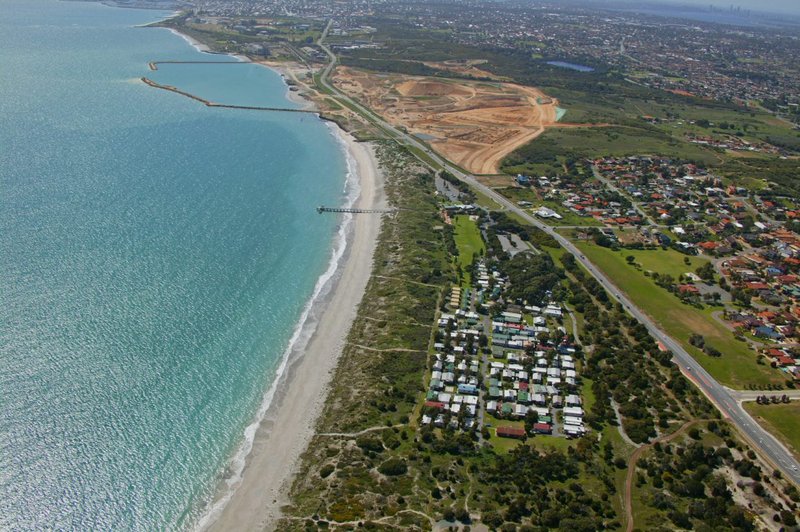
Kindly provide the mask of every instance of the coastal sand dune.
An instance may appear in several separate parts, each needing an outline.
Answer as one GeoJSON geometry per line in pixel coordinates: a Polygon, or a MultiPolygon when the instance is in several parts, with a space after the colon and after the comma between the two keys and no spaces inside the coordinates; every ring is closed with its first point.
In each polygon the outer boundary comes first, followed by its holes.
{"type": "MultiPolygon", "coordinates": [[[[289,369],[288,373],[257,432],[240,483],[219,515],[205,529],[216,531],[272,529],[280,513],[280,507],[288,502],[288,492],[301,455],[313,435],[316,420],[322,409],[330,380],[372,271],[372,259],[380,227],[380,217],[373,215],[360,215],[355,217],[345,256],[342,260],[340,274],[327,300],[319,304],[325,305],[324,312],[305,350],[289,369]]],[[[364,208],[382,207],[384,203],[382,180],[372,147],[357,142],[350,136],[338,130],[346,141],[348,149],[355,160],[360,187],[360,195],[354,206],[364,208]]]]}

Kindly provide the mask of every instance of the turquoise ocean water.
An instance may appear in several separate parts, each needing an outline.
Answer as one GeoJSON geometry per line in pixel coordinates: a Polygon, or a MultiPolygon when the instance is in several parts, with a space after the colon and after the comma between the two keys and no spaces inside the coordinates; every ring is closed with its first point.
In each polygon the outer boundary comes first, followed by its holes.
{"type": "Polygon", "coordinates": [[[98,4],[41,0],[0,0],[0,529],[54,529],[139,530],[185,529],[194,525],[220,483],[262,403],[306,305],[329,266],[340,231],[338,219],[315,214],[316,205],[346,203],[347,159],[328,126],[312,115],[211,109],[182,96],[146,86],[137,79],[143,75],[223,103],[289,107],[279,75],[256,65],[163,65],[158,72],[149,72],[147,61],[226,59],[200,53],[169,31],[134,27],[164,17],[165,13],[110,8],[98,4]]]}

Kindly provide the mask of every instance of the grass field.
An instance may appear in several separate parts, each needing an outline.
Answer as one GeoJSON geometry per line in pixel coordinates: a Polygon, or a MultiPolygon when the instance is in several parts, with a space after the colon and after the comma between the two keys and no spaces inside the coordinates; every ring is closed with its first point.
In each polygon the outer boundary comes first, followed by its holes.
{"type": "Polygon", "coordinates": [[[641,154],[655,155],[695,161],[711,165],[720,163],[720,158],[713,152],[672,136],[660,130],[627,126],[577,128],[569,129],[550,129],[532,142],[517,149],[504,160],[502,170],[508,174],[523,173],[529,174],[545,165],[556,167],[567,158],[578,159],[611,156],[627,156],[641,154]]]}
{"type": "MultiPolygon", "coordinates": [[[[731,331],[711,316],[713,309],[707,308],[702,310],[685,304],[626,263],[625,256],[637,253],[630,250],[615,251],[585,242],[575,242],[579,249],[643,310],[657,322],[661,328],[681,344],[718,381],[733,388],[740,388],[748,384],[783,383],[780,374],[769,367],[756,364],[756,354],[744,343],[736,340],[731,331]],[[707,356],[687,342],[692,333],[703,334],[707,343],[723,353],[719,358],[707,356]]],[[[686,271],[681,254],[658,251],[641,251],[638,260],[663,273],[686,271]],[[681,258],[679,264],[675,264],[677,257],[681,258]],[[646,253],[654,254],[646,258],[646,253]]]]}
{"type": "Polygon", "coordinates": [[[787,404],[780,404],[760,405],[754,402],[748,402],[744,403],[745,408],[760,424],[789,448],[797,458],[800,458],[800,401],[793,401],[787,404]]]}
{"type": "Polygon", "coordinates": [[[484,245],[481,234],[475,221],[471,221],[468,215],[460,215],[453,218],[454,236],[459,253],[457,261],[463,271],[462,286],[467,287],[471,286],[471,275],[470,271],[474,256],[478,256],[484,252],[484,245]]]}
{"type": "MultiPolygon", "coordinates": [[[[623,250],[619,252],[622,257],[634,256],[636,264],[640,265],[643,271],[649,271],[672,275],[677,280],[679,275],[693,272],[700,266],[708,262],[708,259],[701,257],[684,255],[675,250],[671,249],[663,250],[659,249],[657,250],[623,250]],[[689,259],[689,265],[684,262],[684,257],[689,259]]],[[[628,266],[630,270],[634,270],[634,266],[628,266]]]]}
{"type": "Polygon", "coordinates": [[[499,437],[495,434],[498,427],[505,427],[524,428],[524,422],[520,421],[496,418],[490,414],[486,414],[485,421],[493,426],[489,429],[491,437],[488,441],[496,452],[501,453],[506,453],[520,445],[528,445],[542,451],[556,450],[563,451],[576,445],[577,440],[565,438],[560,436],[542,435],[535,435],[529,436],[525,442],[518,439],[499,437]]]}

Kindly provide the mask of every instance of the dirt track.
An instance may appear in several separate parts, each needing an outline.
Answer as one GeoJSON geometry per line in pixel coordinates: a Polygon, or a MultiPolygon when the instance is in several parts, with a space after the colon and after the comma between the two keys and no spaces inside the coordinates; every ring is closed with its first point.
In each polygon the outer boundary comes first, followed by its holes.
{"type": "Polygon", "coordinates": [[[463,80],[389,74],[378,74],[340,67],[331,80],[339,89],[364,102],[394,125],[405,127],[410,132],[421,136],[439,153],[460,166],[475,174],[497,174],[501,160],[515,149],[540,135],[546,127],[555,124],[557,102],[537,89],[504,82],[463,80]]]}

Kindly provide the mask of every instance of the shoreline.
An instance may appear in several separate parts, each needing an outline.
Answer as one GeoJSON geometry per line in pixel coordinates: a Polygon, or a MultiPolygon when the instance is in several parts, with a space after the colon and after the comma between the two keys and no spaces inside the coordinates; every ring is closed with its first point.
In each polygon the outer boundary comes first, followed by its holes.
{"type": "MultiPolygon", "coordinates": [[[[201,530],[248,530],[269,528],[281,515],[280,508],[289,502],[288,493],[301,457],[315,432],[316,422],[327,398],[329,384],[372,271],[372,258],[380,228],[376,218],[369,216],[353,217],[345,250],[334,275],[329,281],[330,292],[321,300],[313,302],[319,320],[311,333],[306,347],[298,346],[287,360],[285,372],[276,380],[274,396],[257,428],[240,480],[216,497],[212,509],[197,526],[201,530]]],[[[353,137],[336,126],[332,127],[355,164],[355,172],[361,190],[353,206],[363,208],[381,207],[384,203],[382,182],[372,148],[356,141],[353,137]]]]}
{"type": "Polygon", "coordinates": [[[196,50],[201,53],[213,53],[208,46],[194,39],[188,35],[184,34],[173,28],[159,26],[154,27],[161,27],[164,29],[166,29],[175,35],[180,37],[196,50]]]}
{"type": "MultiPolygon", "coordinates": [[[[372,261],[380,230],[380,218],[346,214],[340,224],[327,270],[321,275],[296,327],[273,381],[265,392],[261,405],[244,431],[243,439],[228,464],[229,474],[218,482],[213,498],[205,503],[194,528],[198,530],[264,529],[275,523],[281,514],[280,508],[289,502],[289,492],[301,457],[316,431],[316,423],[327,398],[329,385],[372,272],[372,261]]],[[[347,206],[362,208],[384,207],[383,180],[372,146],[357,141],[350,133],[316,113],[341,145],[347,159],[348,174],[344,193],[348,195],[347,206]]],[[[315,110],[316,102],[291,89],[289,71],[279,65],[244,58],[279,74],[286,85],[285,98],[306,111],[315,110]]],[[[183,39],[199,52],[214,54],[207,46],[172,28],[165,28],[183,39]]],[[[241,61],[243,56],[224,53],[241,61]]]]}
{"type": "MultiPolygon", "coordinates": [[[[279,74],[287,86],[285,97],[290,101],[300,106],[304,110],[313,110],[318,112],[318,106],[312,99],[304,95],[299,86],[296,79],[292,79],[293,77],[289,68],[279,62],[261,59],[259,60],[253,60],[252,62],[270,69],[279,74]],[[297,89],[296,91],[291,90],[293,87],[297,89]]],[[[325,119],[320,116],[324,121],[325,119]]]]}

